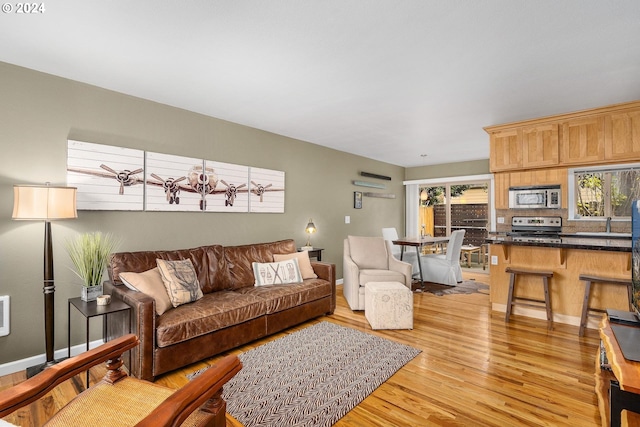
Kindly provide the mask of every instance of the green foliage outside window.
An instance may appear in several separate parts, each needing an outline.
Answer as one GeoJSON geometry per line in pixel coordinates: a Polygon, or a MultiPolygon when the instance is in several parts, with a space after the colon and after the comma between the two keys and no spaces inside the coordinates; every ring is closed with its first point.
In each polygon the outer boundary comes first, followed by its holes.
{"type": "Polygon", "coordinates": [[[630,217],[632,201],[640,198],[640,170],[630,169],[621,169],[619,170],[576,172],[576,202],[577,214],[583,217],[630,217]]]}

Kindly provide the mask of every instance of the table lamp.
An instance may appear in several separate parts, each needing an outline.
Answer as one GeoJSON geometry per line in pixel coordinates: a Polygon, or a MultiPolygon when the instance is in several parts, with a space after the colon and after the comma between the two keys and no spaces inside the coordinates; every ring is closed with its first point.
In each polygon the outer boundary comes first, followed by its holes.
{"type": "Polygon", "coordinates": [[[54,359],[54,294],[55,290],[53,268],[53,256],[51,232],[51,221],[56,220],[77,218],[76,203],[76,188],[70,187],[50,186],[48,183],[44,185],[14,185],[14,204],[12,218],[18,220],[43,220],[45,225],[44,248],[44,278],[43,287],[44,299],[46,363],[27,368],[27,377],[29,378],[56,363],[54,359]]]}
{"type": "Polygon", "coordinates": [[[305,229],[305,232],[309,235],[308,238],[306,245],[301,248],[303,250],[312,250],[313,248],[310,242],[310,238],[311,234],[316,232],[317,230],[312,220],[311,217],[305,229]]]}

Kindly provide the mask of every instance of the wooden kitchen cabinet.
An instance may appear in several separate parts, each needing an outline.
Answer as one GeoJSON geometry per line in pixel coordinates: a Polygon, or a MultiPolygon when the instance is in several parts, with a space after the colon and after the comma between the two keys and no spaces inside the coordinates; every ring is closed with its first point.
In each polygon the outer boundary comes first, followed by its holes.
{"type": "Polygon", "coordinates": [[[509,129],[505,130],[499,131],[490,134],[490,168],[492,172],[498,171],[518,169],[522,167],[522,143],[518,129],[509,129]]]}
{"type": "MultiPolygon", "coordinates": [[[[490,126],[483,128],[490,136],[490,172],[502,172],[553,168],[566,166],[573,167],[582,165],[609,164],[640,161],[640,101],[630,102],[587,110],[499,125],[490,126]]],[[[518,185],[511,181],[510,186],[518,185]]]]}
{"type": "Polygon", "coordinates": [[[522,164],[524,168],[552,167],[559,164],[558,133],[558,124],[552,123],[550,124],[538,125],[531,127],[524,127],[521,132],[522,146],[522,164]]]}
{"type": "Polygon", "coordinates": [[[562,123],[561,128],[561,138],[560,142],[561,154],[561,164],[566,165],[573,165],[599,163],[604,160],[605,144],[604,129],[605,115],[569,120],[562,123]]]}
{"type": "Polygon", "coordinates": [[[608,160],[632,160],[636,161],[640,159],[640,108],[621,112],[615,112],[608,115],[605,120],[605,158],[608,160]]]}
{"type": "Polygon", "coordinates": [[[507,172],[494,173],[494,188],[495,194],[494,199],[495,205],[495,209],[509,209],[509,195],[508,193],[510,185],[510,174],[511,173],[507,172]]]}

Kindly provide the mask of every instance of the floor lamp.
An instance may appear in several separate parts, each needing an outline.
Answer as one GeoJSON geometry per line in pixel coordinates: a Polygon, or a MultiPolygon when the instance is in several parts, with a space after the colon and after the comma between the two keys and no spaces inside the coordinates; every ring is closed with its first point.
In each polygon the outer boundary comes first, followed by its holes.
{"type": "Polygon", "coordinates": [[[48,183],[44,185],[14,185],[14,205],[12,218],[18,220],[43,220],[45,225],[44,248],[44,281],[43,285],[44,301],[46,363],[27,368],[27,377],[29,378],[56,363],[54,359],[54,297],[55,289],[54,282],[53,257],[51,231],[51,221],[65,219],[77,218],[76,205],[76,188],[70,187],[50,186],[48,183]]]}

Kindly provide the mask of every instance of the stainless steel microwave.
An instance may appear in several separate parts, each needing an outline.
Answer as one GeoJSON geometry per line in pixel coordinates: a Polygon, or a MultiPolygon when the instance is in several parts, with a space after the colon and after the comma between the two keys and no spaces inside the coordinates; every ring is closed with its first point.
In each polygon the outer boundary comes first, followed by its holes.
{"type": "Polygon", "coordinates": [[[538,209],[542,208],[553,209],[557,209],[561,208],[561,189],[559,185],[551,186],[539,186],[509,187],[509,208],[514,209],[538,209]]]}

